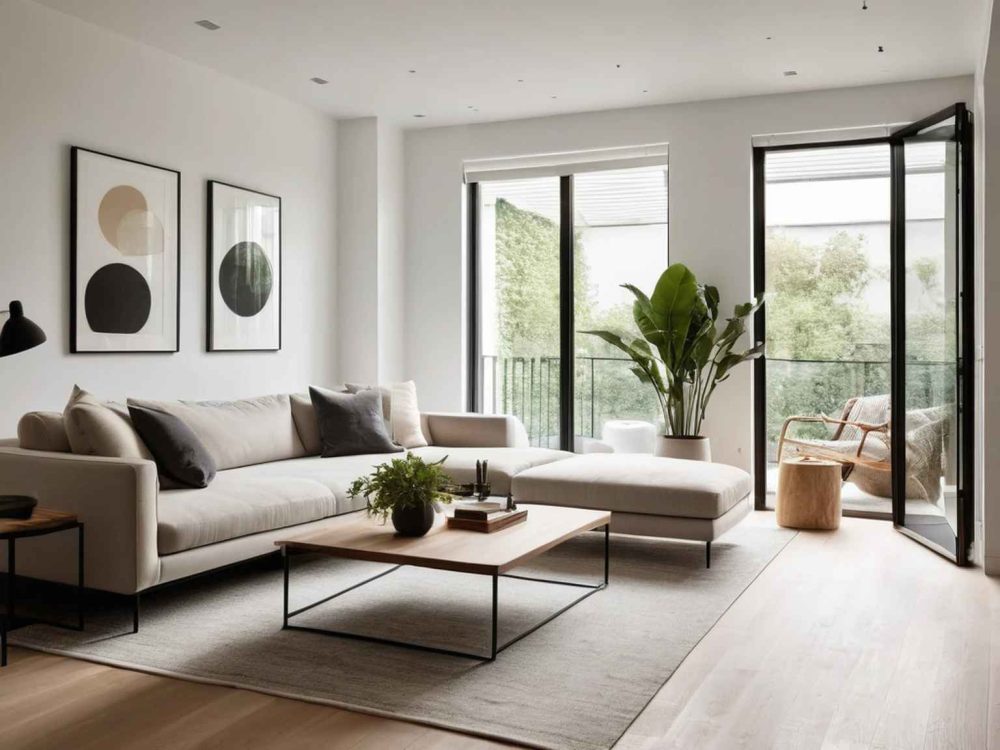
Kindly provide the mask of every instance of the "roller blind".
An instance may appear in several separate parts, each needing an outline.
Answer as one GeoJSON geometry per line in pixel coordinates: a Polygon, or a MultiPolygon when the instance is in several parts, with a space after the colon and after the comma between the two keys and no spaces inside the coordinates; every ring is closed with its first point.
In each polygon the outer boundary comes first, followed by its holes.
{"type": "Polygon", "coordinates": [[[804,144],[884,138],[889,136],[904,124],[886,124],[880,125],[830,130],[824,130],[758,135],[752,136],[752,147],[766,147],[800,145],[804,144]]]}
{"type": "Polygon", "coordinates": [[[524,156],[469,160],[464,162],[464,178],[466,182],[521,179],[533,177],[559,176],[582,172],[625,169],[638,167],[666,165],[668,155],[668,143],[591,150],[553,153],[524,156]]]}

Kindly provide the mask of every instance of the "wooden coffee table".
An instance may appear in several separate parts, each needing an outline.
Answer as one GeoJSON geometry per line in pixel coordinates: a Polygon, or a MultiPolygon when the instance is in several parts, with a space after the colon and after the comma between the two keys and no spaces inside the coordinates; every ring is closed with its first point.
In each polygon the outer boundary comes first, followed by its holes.
{"type": "Polygon", "coordinates": [[[526,521],[490,534],[447,528],[443,514],[437,517],[433,528],[424,537],[412,538],[398,536],[390,525],[383,525],[363,512],[356,512],[331,520],[330,526],[323,530],[274,542],[281,548],[284,564],[284,628],[405,647],[456,656],[491,661],[502,651],[593,594],[606,588],[609,578],[609,512],[531,504],[526,521]],[[488,576],[492,578],[492,603],[491,642],[488,653],[471,653],[347,632],[293,625],[289,619],[391,573],[405,565],[488,576]],[[295,553],[317,553],[333,557],[392,564],[391,568],[311,604],[292,611],[288,609],[290,558],[295,553]],[[504,577],[586,589],[585,593],[529,629],[498,645],[498,579],[504,577]],[[604,527],[604,573],[602,583],[590,584],[513,575],[510,571],[573,537],[604,527]]]}

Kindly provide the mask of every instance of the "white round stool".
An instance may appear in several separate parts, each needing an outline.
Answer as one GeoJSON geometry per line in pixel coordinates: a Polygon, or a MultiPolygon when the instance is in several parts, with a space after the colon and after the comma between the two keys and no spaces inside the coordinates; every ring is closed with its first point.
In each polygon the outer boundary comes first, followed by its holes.
{"type": "Polygon", "coordinates": [[[657,430],[653,424],[639,420],[610,420],[604,423],[602,431],[602,441],[612,446],[614,453],[639,454],[653,454],[657,430]]]}

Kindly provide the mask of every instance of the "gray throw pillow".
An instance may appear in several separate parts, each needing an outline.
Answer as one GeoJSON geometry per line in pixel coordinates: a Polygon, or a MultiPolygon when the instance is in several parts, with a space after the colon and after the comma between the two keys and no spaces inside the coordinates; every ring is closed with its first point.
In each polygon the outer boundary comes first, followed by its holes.
{"type": "Polygon", "coordinates": [[[191,488],[205,488],[216,476],[216,463],[202,442],[188,426],[179,417],[160,410],[136,405],[130,402],[128,407],[132,425],[139,434],[155,460],[163,489],[191,488]]]}
{"type": "Polygon", "coordinates": [[[310,397],[315,411],[322,444],[321,457],[390,453],[402,451],[402,447],[392,442],[385,425],[382,414],[381,394],[375,390],[362,391],[356,394],[335,392],[310,386],[310,397]]]}

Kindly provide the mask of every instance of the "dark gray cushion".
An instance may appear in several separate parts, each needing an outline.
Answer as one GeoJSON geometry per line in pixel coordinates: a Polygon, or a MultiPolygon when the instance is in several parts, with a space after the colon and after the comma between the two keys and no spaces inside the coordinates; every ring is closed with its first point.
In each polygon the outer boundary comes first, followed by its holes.
{"type": "Polygon", "coordinates": [[[158,409],[137,405],[129,400],[128,409],[133,426],[143,440],[155,460],[163,489],[174,489],[182,487],[206,488],[216,475],[216,463],[201,441],[185,422],[176,416],[158,409]]]}
{"type": "Polygon", "coordinates": [[[381,394],[373,389],[354,394],[340,393],[310,386],[310,397],[316,414],[322,446],[321,455],[327,457],[398,452],[403,448],[392,442],[385,425],[382,414],[381,394]]]}

